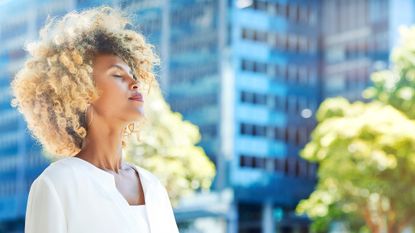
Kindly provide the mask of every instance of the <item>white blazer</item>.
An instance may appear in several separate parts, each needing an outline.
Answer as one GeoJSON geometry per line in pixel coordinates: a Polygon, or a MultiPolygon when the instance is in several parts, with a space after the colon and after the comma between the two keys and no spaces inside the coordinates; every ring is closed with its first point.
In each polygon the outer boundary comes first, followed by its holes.
{"type": "MultiPolygon", "coordinates": [[[[135,219],[128,202],[118,190],[115,184],[115,177],[111,174],[82,159],[75,157],[66,157],[50,164],[34,181],[31,186],[28,197],[25,222],[25,233],[140,233],[140,226],[135,219]]],[[[139,174],[144,193],[147,216],[151,233],[175,233],[179,232],[168,195],[165,188],[153,174],[141,167],[135,166],[139,174]]]]}

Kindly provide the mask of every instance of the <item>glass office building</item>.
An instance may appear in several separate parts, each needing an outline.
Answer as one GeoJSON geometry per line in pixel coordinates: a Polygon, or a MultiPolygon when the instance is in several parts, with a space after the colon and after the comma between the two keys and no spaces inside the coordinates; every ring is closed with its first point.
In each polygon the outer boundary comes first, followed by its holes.
{"type": "Polygon", "coordinates": [[[21,66],[26,55],[23,49],[24,43],[37,38],[39,29],[45,22],[47,15],[58,16],[72,10],[79,10],[103,4],[121,8],[133,14],[136,26],[155,47],[162,60],[161,67],[156,71],[165,97],[174,111],[182,113],[185,119],[199,126],[203,137],[200,144],[218,168],[211,194],[201,194],[195,200],[187,200],[174,211],[182,232],[308,232],[308,218],[294,215],[294,209],[299,200],[308,196],[315,184],[317,166],[299,158],[299,151],[306,144],[315,125],[314,113],[324,98],[341,95],[353,100],[361,99],[360,93],[369,83],[370,72],[389,66],[389,51],[397,42],[397,26],[414,22],[414,1],[364,0],[294,0],[142,0],[138,1],[122,0],[76,0],[54,1],[27,0],[17,1],[0,1],[0,120],[0,232],[23,232],[24,216],[28,192],[33,179],[38,176],[49,163],[41,154],[40,147],[28,134],[25,123],[18,113],[10,107],[10,80],[21,66]]]}
{"type": "Polygon", "coordinates": [[[24,60],[27,54],[24,48],[26,43],[38,38],[38,31],[45,23],[48,16],[61,16],[69,11],[97,5],[103,1],[63,1],[24,0],[20,1],[0,1],[0,58],[0,232],[23,232],[24,222],[27,200],[27,195],[34,179],[48,166],[49,162],[42,154],[40,145],[30,136],[25,122],[19,113],[10,105],[11,97],[10,82],[16,73],[23,65],[24,60]]]}
{"type": "Polygon", "coordinates": [[[26,54],[23,44],[38,37],[38,28],[44,23],[48,14],[53,15],[59,15],[66,12],[73,7],[70,2],[52,1],[2,1],[0,4],[0,57],[0,232],[23,232],[24,218],[27,200],[27,196],[31,183],[49,163],[41,154],[40,147],[28,134],[25,123],[18,112],[10,106],[11,94],[9,85],[12,78],[16,72],[23,64],[26,54]]]}
{"type": "Polygon", "coordinates": [[[169,5],[168,71],[167,100],[175,111],[181,112],[185,118],[198,125],[203,136],[201,144],[218,168],[213,190],[218,193],[232,189],[232,198],[225,214],[200,209],[189,214],[178,210],[178,219],[185,222],[186,218],[199,217],[224,218],[227,232],[251,232],[272,231],[277,228],[284,229],[307,229],[307,219],[293,216],[293,210],[300,199],[306,197],[312,191],[315,180],[316,165],[310,164],[299,158],[298,153],[300,149],[308,140],[308,136],[314,125],[313,114],[321,100],[319,72],[318,26],[319,8],[318,1],[299,1],[294,4],[281,2],[253,1],[173,1],[169,5]]]}
{"type": "Polygon", "coordinates": [[[322,76],[324,81],[323,94],[326,97],[337,96],[343,96],[351,100],[362,100],[361,92],[370,84],[370,74],[377,70],[388,68],[390,51],[398,42],[399,35],[398,30],[400,25],[411,25],[415,20],[414,16],[415,4],[413,0],[392,1],[386,0],[355,0],[349,1],[333,0],[322,0],[322,48],[323,54],[322,65],[322,76]]]}
{"type": "Polygon", "coordinates": [[[230,12],[230,66],[224,68],[231,70],[232,95],[233,109],[229,122],[233,122],[233,140],[230,151],[230,183],[235,191],[236,208],[239,214],[237,232],[274,232],[277,228],[283,231],[298,229],[302,230],[307,228],[307,223],[302,218],[294,217],[293,210],[300,199],[306,198],[313,188],[316,165],[307,163],[299,157],[299,152],[308,140],[309,135],[315,124],[313,119],[314,113],[320,101],[320,78],[318,74],[319,52],[318,45],[319,29],[318,24],[319,8],[318,1],[257,1],[237,1],[232,4],[230,12]]]}

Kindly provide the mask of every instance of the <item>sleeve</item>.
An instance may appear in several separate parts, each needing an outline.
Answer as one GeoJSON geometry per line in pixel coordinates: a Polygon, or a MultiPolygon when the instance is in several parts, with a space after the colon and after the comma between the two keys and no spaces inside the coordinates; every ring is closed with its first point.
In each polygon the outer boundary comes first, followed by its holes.
{"type": "Polygon", "coordinates": [[[25,220],[25,233],[67,233],[67,225],[63,209],[58,195],[51,181],[46,177],[38,177],[32,184],[29,192],[25,220]]]}

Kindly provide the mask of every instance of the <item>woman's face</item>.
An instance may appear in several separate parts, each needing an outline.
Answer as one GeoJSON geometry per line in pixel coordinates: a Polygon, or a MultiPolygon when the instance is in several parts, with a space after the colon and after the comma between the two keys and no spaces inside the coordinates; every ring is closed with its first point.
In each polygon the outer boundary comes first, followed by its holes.
{"type": "Polygon", "coordinates": [[[140,84],[133,77],[132,71],[128,65],[118,56],[109,54],[98,54],[93,61],[93,77],[98,90],[102,91],[99,98],[92,103],[95,111],[102,117],[116,121],[123,124],[136,120],[142,116],[143,116],[143,95],[139,92],[140,84]]]}

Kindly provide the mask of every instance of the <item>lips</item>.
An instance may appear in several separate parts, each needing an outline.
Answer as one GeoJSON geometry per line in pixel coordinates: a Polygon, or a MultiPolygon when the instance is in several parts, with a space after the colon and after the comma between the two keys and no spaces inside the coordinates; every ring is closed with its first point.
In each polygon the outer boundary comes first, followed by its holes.
{"type": "Polygon", "coordinates": [[[129,99],[134,101],[138,101],[143,102],[143,98],[141,94],[139,93],[132,95],[129,99]]]}

